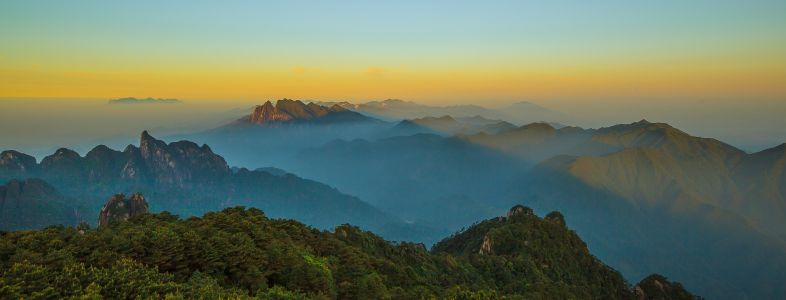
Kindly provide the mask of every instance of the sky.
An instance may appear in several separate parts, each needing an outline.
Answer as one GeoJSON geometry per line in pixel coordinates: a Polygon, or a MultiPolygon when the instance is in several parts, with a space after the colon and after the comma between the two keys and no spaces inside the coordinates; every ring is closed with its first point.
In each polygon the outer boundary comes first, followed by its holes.
{"type": "Polygon", "coordinates": [[[36,149],[45,152],[58,145],[90,145],[122,135],[122,142],[134,139],[141,129],[156,128],[164,132],[211,128],[264,101],[285,98],[361,102],[394,98],[434,105],[473,104],[497,108],[523,99],[574,117],[571,124],[594,128],[644,119],[666,122],[695,135],[717,138],[752,152],[786,142],[786,18],[786,0],[737,1],[677,0],[649,1],[458,1],[301,1],[179,1],[49,1],[29,0],[25,1],[0,1],[0,148],[36,149]],[[125,108],[106,106],[106,100],[124,97],[177,98],[187,105],[125,108]]]}
{"type": "Polygon", "coordinates": [[[786,1],[299,1],[29,1],[0,1],[0,97],[161,97],[210,101],[235,101],[264,98],[369,99],[401,98],[426,103],[505,103],[525,99],[570,99],[589,101],[596,99],[763,99],[783,99],[786,95],[786,1]]]}

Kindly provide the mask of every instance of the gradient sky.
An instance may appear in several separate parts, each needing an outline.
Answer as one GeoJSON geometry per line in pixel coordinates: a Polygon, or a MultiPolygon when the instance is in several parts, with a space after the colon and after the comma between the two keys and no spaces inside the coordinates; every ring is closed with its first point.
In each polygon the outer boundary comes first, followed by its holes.
{"type": "Polygon", "coordinates": [[[370,99],[400,98],[430,103],[569,98],[647,98],[716,97],[741,99],[786,98],[786,1],[449,1],[138,1],[27,1],[1,1],[0,6],[0,97],[168,97],[184,99],[252,99],[259,98],[370,99]]]}

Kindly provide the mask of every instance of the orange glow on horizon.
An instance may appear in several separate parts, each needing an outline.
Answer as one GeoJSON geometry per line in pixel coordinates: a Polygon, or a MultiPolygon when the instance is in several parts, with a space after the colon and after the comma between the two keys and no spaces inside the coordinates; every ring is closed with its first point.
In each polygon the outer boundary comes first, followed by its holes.
{"type": "Polygon", "coordinates": [[[512,100],[525,98],[594,97],[677,97],[708,96],[775,97],[786,96],[786,73],[782,69],[701,67],[697,66],[689,68],[661,66],[627,66],[536,68],[512,68],[424,70],[402,67],[381,67],[377,66],[354,70],[329,70],[299,66],[258,71],[229,70],[213,71],[156,71],[152,72],[132,71],[123,72],[81,71],[28,71],[0,70],[0,97],[84,97],[109,98],[129,96],[146,96],[188,99],[239,99],[277,97],[312,99],[382,99],[391,98],[414,99],[438,102],[452,100],[478,100],[489,99],[512,100]]]}

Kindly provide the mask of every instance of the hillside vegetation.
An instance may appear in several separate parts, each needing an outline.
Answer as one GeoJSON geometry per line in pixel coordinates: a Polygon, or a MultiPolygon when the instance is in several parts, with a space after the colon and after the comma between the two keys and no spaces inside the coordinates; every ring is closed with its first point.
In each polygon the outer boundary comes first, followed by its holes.
{"type": "Polygon", "coordinates": [[[523,207],[514,208],[508,216],[482,222],[441,242],[430,252],[421,244],[388,242],[374,234],[349,225],[338,226],[331,232],[318,230],[294,221],[267,218],[261,210],[236,207],[183,220],[168,213],[138,215],[126,221],[94,229],[57,226],[35,231],[4,232],[0,237],[0,298],[182,298],[342,299],[419,299],[423,298],[468,299],[635,299],[634,291],[619,274],[590,255],[584,243],[566,227],[560,217],[553,214],[542,220],[523,207]],[[485,238],[494,242],[489,251],[480,251],[478,240],[485,238]]]}

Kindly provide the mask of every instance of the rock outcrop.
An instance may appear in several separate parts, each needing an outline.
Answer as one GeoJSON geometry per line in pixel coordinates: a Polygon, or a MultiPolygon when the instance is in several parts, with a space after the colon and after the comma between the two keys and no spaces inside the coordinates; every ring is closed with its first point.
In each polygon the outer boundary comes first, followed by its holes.
{"type": "Polygon", "coordinates": [[[494,254],[493,247],[493,243],[489,236],[487,235],[483,237],[483,241],[481,245],[479,250],[479,254],[484,255],[490,255],[494,254]]]}
{"type": "Polygon", "coordinates": [[[672,282],[662,275],[656,274],[652,274],[641,281],[634,287],[634,291],[638,300],[687,300],[702,299],[688,292],[679,282],[672,282]]]}
{"type": "Polygon", "coordinates": [[[260,124],[279,121],[288,121],[292,119],[291,116],[279,110],[269,101],[261,105],[256,106],[249,119],[252,123],[260,124]]]}
{"type": "Polygon", "coordinates": [[[168,144],[149,135],[145,130],[141,136],[139,152],[144,169],[133,173],[149,174],[150,180],[162,185],[184,187],[195,183],[200,184],[218,182],[232,174],[224,158],[213,153],[211,149],[206,145],[199,146],[193,142],[181,141],[168,144]]]}
{"type": "Polygon", "coordinates": [[[566,223],[564,217],[560,212],[556,211],[552,211],[544,217],[544,220],[552,222],[559,224],[566,227],[566,223]]]}
{"type": "Polygon", "coordinates": [[[533,210],[530,208],[526,207],[522,205],[516,205],[509,210],[507,214],[507,218],[510,219],[527,216],[533,216],[534,214],[533,210]]]}
{"type": "Polygon", "coordinates": [[[37,171],[38,166],[35,158],[29,155],[12,150],[0,152],[0,182],[13,178],[24,178],[26,174],[37,171]]]}
{"type": "Polygon", "coordinates": [[[29,155],[12,150],[0,152],[0,169],[11,171],[27,171],[34,170],[37,166],[36,159],[29,155]]]}
{"type": "Polygon", "coordinates": [[[123,152],[114,150],[102,145],[95,147],[83,157],[73,150],[61,148],[51,155],[46,157],[36,166],[34,158],[14,151],[5,151],[0,158],[0,177],[20,178],[41,177],[65,190],[86,184],[98,186],[104,186],[112,184],[120,184],[124,186],[147,187],[151,186],[171,188],[189,188],[203,186],[207,184],[221,184],[226,182],[231,174],[229,167],[223,158],[215,153],[206,145],[200,146],[192,142],[184,141],[168,143],[154,138],[145,130],[141,135],[139,147],[129,145],[123,152]]]}
{"type": "Polygon", "coordinates": [[[266,101],[263,105],[259,105],[255,107],[251,114],[238,121],[242,123],[248,123],[260,125],[274,125],[288,123],[321,122],[342,122],[371,121],[374,120],[361,114],[347,109],[338,105],[327,107],[312,103],[307,104],[299,100],[282,99],[277,101],[275,105],[270,101],[266,101]]]}
{"type": "Polygon", "coordinates": [[[117,194],[110,198],[100,210],[98,226],[107,226],[119,222],[127,220],[130,218],[147,213],[149,209],[148,203],[142,195],[138,193],[134,193],[127,199],[124,194],[117,194]]]}

